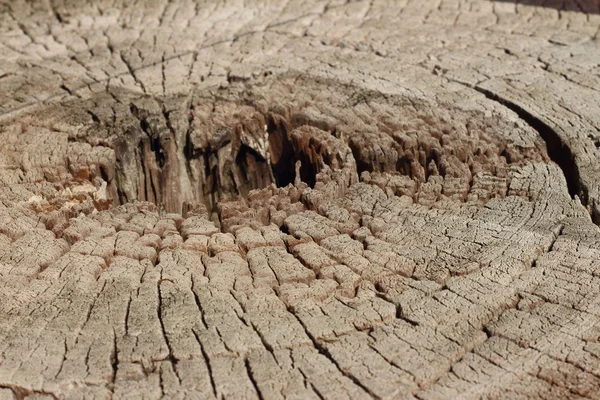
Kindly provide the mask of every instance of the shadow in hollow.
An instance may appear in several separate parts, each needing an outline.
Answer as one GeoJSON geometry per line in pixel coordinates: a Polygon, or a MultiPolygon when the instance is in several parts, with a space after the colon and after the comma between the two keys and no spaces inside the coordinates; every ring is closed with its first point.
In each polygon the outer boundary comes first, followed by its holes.
{"type": "Polygon", "coordinates": [[[600,14],[600,0],[491,0],[496,2],[513,3],[524,5],[551,8],[561,11],[571,11],[592,14],[600,14]]]}

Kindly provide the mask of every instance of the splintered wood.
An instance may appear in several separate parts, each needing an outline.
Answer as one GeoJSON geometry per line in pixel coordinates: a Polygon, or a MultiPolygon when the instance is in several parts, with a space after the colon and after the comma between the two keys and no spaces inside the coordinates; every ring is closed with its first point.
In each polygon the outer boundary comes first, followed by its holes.
{"type": "Polygon", "coordinates": [[[488,0],[400,1],[239,1],[206,3],[190,1],[100,2],[0,0],[0,399],[210,399],[478,399],[483,398],[600,399],[600,231],[595,223],[600,222],[600,10],[597,2],[540,6],[488,0]]]}

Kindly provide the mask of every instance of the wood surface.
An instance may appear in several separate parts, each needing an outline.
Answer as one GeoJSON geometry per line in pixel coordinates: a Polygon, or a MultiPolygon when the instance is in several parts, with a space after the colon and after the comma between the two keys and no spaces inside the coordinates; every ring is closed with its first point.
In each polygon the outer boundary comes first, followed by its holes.
{"type": "Polygon", "coordinates": [[[0,399],[476,399],[600,399],[600,155],[600,2],[592,0],[538,1],[438,0],[317,1],[313,0],[142,1],[0,0],[0,399]]]}

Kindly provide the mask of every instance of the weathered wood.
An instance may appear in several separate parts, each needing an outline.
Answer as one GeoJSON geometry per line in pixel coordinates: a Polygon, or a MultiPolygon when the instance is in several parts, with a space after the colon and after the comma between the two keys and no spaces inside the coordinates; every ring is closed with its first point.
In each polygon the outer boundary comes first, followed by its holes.
{"type": "Polygon", "coordinates": [[[599,398],[600,389],[600,229],[600,146],[599,11],[596,3],[554,8],[498,1],[287,1],[204,3],[184,0],[131,3],[0,1],[0,231],[0,399],[69,398],[542,398],[599,398]]]}

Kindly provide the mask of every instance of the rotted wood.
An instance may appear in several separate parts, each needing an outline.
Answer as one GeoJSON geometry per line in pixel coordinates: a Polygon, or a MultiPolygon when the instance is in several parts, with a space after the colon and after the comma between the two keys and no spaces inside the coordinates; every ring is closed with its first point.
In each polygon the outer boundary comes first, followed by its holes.
{"type": "Polygon", "coordinates": [[[105,2],[0,0],[0,399],[211,398],[419,399],[486,398],[594,399],[600,397],[600,157],[600,15],[598,2],[513,2],[478,0],[408,1],[193,1],[105,2]]]}

